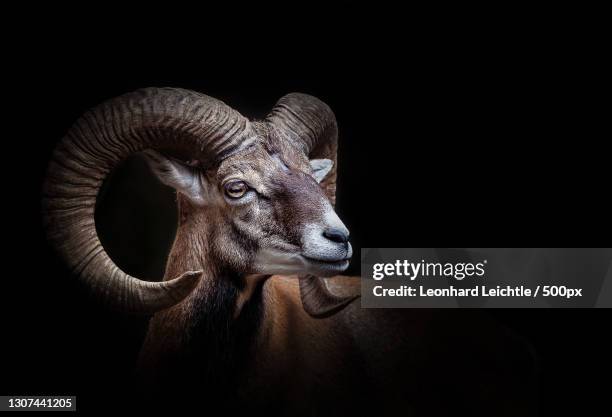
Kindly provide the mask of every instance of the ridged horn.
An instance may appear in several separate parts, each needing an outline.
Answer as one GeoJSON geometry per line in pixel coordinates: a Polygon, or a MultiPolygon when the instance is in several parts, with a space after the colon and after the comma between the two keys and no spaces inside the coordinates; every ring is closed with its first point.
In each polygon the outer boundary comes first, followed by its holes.
{"type": "Polygon", "coordinates": [[[346,297],[342,297],[332,294],[329,290],[324,280],[313,275],[299,276],[300,295],[304,309],[311,317],[320,318],[324,318],[329,317],[342,310],[359,297],[359,295],[346,297]]]}
{"type": "MultiPolygon", "coordinates": [[[[335,205],[336,197],[337,167],[338,135],[338,129],[335,115],[329,106],[317,98],[306,94],[292,93],[286,95],[279,100],[267,117],[266,121],[271,132],[282,140],[288,141],[303,152],[310,159],[326,158],[333,161],[333,167],[321,184],[332,205],[335,205]]],[[[300,294],[304,310],[312,317],[321,318],[327,317],[342,310],[359,296],[340,297],[330,293],[324,281],[320,278],[310,275],[300,276],[300,294]]]]}
{"type": "Polygon", "coordinates": [[[115,310],[138,313],[152,313],[172,306],[184,299],[193,289],[201,276],[201,271],[187,271],[177,278],[162,282],[148,282],[128,275],[115,265],[101,244],[96,229],[94,215],[97,195],[104,180],[117,164],[132,154],[147,149],[161,149],[188,152],[205,163],[213,163],[245,145],[250,127],[248,120],[222,102],[202,94],[187,90],[168,88],[145,88],[110,100],[85,113],[70,129],[53,152],[43,189],[43,215],[49,241],[69,267],[102,302],[115,310]]]}
{"type": "Polygon", "coordinates": [[[329,106],[317,98],[306,94],[298,93],[291,93],[282,97],[275,105],[265,120],[273,132],[284,140],[291,142],[307,156],[311,159],[329,159],[333,161],[333,167],[321,184],[332,204],[335,205],[336,194],[338,135],[338,129],[335,115],[329,106]]]}

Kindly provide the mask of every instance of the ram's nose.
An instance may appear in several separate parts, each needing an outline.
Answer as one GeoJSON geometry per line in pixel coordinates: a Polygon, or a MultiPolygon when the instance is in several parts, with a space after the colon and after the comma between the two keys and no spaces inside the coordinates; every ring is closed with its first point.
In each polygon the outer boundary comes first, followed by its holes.
{"type": "Polygon", "coordinates": [[[329,240],[336,243],[345,244],[349,241],[349,232],[345,228],[331,227],[327,227],[323,232],[323,236],[329,240]]]}

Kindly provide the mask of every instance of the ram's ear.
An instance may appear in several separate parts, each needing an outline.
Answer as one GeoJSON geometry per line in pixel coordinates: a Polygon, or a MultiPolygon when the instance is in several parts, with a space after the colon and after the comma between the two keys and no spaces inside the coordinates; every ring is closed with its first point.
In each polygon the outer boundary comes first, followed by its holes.
{"type": "Polygon", "coordinates": [[[169,186],[188,197],[195,205],[205,205],[207,201],[207,194],[208,184],[204,177],[198,169],[187,165],[175,159],[167,157],[153,150],[145,150],[142,153],[155,176],[164,184],[169,186]]]}
{"type": "Polygon", "coordinates": [[[319,183],[328,175],[331,170],[333,166],[333,161],[329,159],[313,159],[309,161],[313,172],[313,175],[317,182],[319,183]]]}

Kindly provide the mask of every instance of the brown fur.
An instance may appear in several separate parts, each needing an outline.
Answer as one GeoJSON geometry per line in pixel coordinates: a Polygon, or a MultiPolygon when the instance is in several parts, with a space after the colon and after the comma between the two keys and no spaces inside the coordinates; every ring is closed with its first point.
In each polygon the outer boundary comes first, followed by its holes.
{"type": "MultiPolygon", "coordinates": [[[[205,221],[211,214],[191,207],[182,200],[181,213],[190,212],[181,223],[165,275],[174,278],[180,271],[204,269],[203,277],[194,292],[179,304],[154,316],[140,355],[139,365],[151,391],[163,394],[156,398],[175,398],[172,394],[195,401],[215,401],[228,410],[287,415],[337,415],[341,413],[395,415],[398,409],[406,411],[406,415],[421,415],[428,410],[433,416],[467,412],[471,415],[503,416],[531,415],[533,386],[531,357],[521,341],[477,312],[421,310],[362,310],[356,302],[337,315],[324,319],[316,319],[306,314],[300,300],[298,277],[248,276],[236,272],[235,267],[243,261],[233,259],[232,248],[219,248],[222,224],[205,221]],[[445,402],[435,401],[438,395],[449,397],[455,408],[445,409],[445,402]]],[[[359,278],[335,277],[327,280],[331,290],[340,295],[359,293],[359,278]]]]}

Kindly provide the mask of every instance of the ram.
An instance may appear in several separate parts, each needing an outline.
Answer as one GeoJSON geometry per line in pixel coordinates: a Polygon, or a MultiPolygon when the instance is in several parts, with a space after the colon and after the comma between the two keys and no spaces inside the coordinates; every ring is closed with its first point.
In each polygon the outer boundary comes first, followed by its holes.
{"type": "Polygon", "coordinates": [[[356,302],[359,280],[342,276],[323,281],[347,269],[352,253],[348,230],[335,212],[337,129],[335,116],[327,105],[312,96],[294,93],[282,97],[264,120],[252,122],[222,102],[199,93],[180,89],[148,88],[114,98],[83,115],[54,150],[44,187],[44,217],[49,240],[76,276],[108,307],[125,312],[153,314],[139,359],[139,371],[155,404],[171,399],[165,404],[216,402],[234,410],[263,411],[291,415],[335,414],[373,409],[393,412],[399,405],[408,412],[437,415],[447,410],[444,402],[426,400],[438,396],[452,374],[469,382],[470,402],[451,399],[453,411],[482,409],[488,415],[507,415],[490,410],[506,410],[510,416],[530,401],[516,393],[527,389],[517,381],[516,362],[523,362],[522,349],[510,336],[480,319],[461,321],[434,311],[410,312],[361,310],[356,302]],[[142,153],[161,182],[177,190],[179,223],[162,282],[151,282],[128,276],[113,263],[98,239],[94,217],[97,195],[104,180],[117,164],[134,153],[142,153]],[[479,357],[477,361],[461,359],[461,346],[471,339],[487,343],[472,343],[469,357],[479,357]],[[457,352],[458,361],[450,361],[447,352],[457,352]],[[369,394],[367,404],[355,400],[369,394]],[[481,398],[479,407],[473,407],[473,398],[481,398]],[[505,395],[519,395],[512,402],[505,395]]]}

